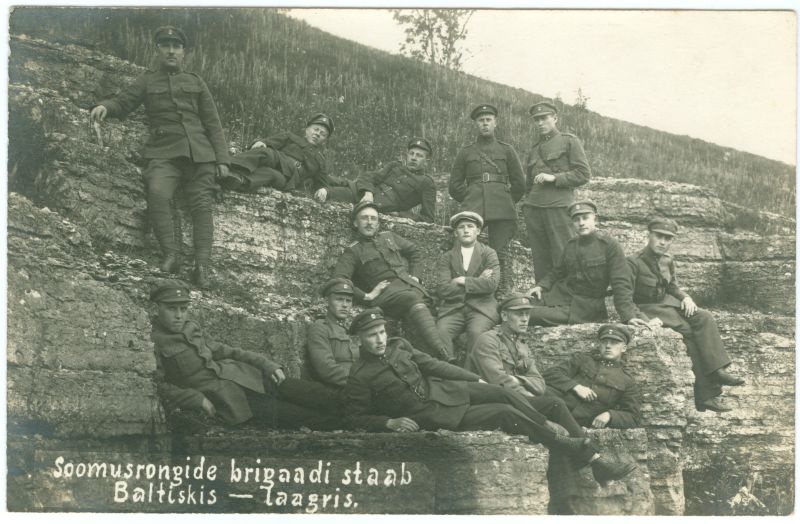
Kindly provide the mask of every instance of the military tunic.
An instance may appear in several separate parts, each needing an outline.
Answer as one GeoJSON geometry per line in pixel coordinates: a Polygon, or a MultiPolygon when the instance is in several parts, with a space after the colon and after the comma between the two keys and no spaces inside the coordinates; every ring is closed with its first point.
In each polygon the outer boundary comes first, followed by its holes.
{"type": "Polygon", "coordinates": [[[588,427],[597,415],[608,411],[611,417],[607,427],[614,428],[630,428],[640,425],[640,396],[638,387],[633,379],[622,367],[620,362],[607,362],[594,355],[587,353],[579,353],[573,355],[567,360],[544,371],[543,375],[548,386],[563,398],[577,421],[588,427]],[[597,399],[590,401],[583,401],[572,390],[577,384],[591,388],[597,395],[597,399]]]}
{"type": "Polygon", "coordinates": [[[373,201],[379,205],[381,211],[386,213],[407,211],[421,204],[420,219],[427,222],[434,222],[435,218],[436,198],[436,188],[433,178],[423,170],[415,171],[410,170],[401,162],[395,161],[388,164],[378,172],[368,173],[360,176],[356,182],[356,193],[362,195],[365,190],[373,193],[373,201]]]}
{"type": "Polygon", "coordinates": [[[559,262],[550,273],[537,283],[543,290],[543,306],[536,306],[531,312],[531,321],[546,325],[603,322],[609,319],[605,304],[606,291],[610,284],[613,293],[615,307],[623,322],[627,322],[638,315],[633,303],[630,271],[619,243],[611,237],[599,232],[594,232],[588,235],[575,237],[569,240],[559,262]]]}
{"type": "Polygon", "coordinates": [[[508,329],[498,325],[494,330],[483,333],[478,339],[467,359],[466,368],[479,374],[485,380],[491,384],[496,384],[516,391],[521,394],[544,395],[546,388],[545,381],[539,372],[527,345],[508,329]]]}
{"type": "Polygon", "coordinates": [[[628,261],[631,272],[631,279],[633,290],[633,299],[638,308],[638,316],[644,319],[655,317],[661,319],[664,326],[673,329],[681,334],[692,362],[695,379],[694,391],[696,404],[700,405],[705,401],[720,395],[722,391],[720,384],[709,375],[729,365],[731,360],[725,349],[715,320],[709,312],[699,309],[692,317],[686,317],[681,310],[681,301],[689,295],[681,290],[676,277],[675,262],[669,254],[658,256],[648,247],[635,256],[629,257],[628,261]]]}
{"type": "Polygon", "coordinates": [[[351,339],[344,328],[331,315],[323,319],[318,319],[309,327],[307,345],[309,362],[314,373],[315,378],[327,385],[337,389],[345,387],[351,366],[359,359],[359,349],[357,343],[351,339]]]}

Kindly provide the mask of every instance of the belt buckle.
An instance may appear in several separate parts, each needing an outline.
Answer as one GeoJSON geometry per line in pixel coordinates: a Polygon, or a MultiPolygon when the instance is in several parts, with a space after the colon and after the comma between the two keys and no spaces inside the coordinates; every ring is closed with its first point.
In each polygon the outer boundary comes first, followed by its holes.
{"type": "Polygon", "coordinates": [[[483,174],[482,172],[481,179],[483,183],[485,183],[490,181],[490,176],[491,176],[488,172],[484,172],[483,174]]]}

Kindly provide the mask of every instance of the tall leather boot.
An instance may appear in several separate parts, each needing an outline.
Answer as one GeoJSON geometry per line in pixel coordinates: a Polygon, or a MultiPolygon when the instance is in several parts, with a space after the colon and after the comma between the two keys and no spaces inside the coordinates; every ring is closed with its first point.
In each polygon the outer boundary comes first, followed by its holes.
{"type": "Polygon", "coordinates": [[[162,255],[161,270],[168,273],[178,273],[180,264],[178,244],[176,237],[176,232],[180,230],[180,225],[176,225],[173,219],[173,214],[174,202],[162,197],[152,195],[148,195],[148,204],[147,208],[149,221],[153,229],[154,235],[161,249],[162,255]]]}
{"type": "Polygon", "coordinates": [[[435,357],[448,362],[454,360],[454,356],[449,351],[446,345],[441,338],[434,319],[428,307],[423,303],[413,305],[407,315],[407,319],[414,327],[426,346],[424,350],[431,355],[435,357]]]}
{"type": "Polygon", "coordinates": [[[500,277],[497,289],[495,295],[498,299],[507,295],[514,290],[512,265],[511,265],[510,260],[506,252],[500,253],[498,251],[498,259],[500,266],[500,277]]]}
{"type": "Polygon", "coordinates": [[[193,210],[192,214],[193,222],[193,239],[195,259],[195,266],[193,274],[193,282],[201,289],[207,288],[209,284],[209,264],[213,239],[213,218],[212,209],[208,207],[193,210]]]}

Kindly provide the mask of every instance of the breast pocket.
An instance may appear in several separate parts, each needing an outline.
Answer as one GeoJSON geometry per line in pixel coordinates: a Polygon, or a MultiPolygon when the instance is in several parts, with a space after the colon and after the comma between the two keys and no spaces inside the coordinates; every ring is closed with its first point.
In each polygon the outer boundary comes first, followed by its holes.
{"type": "Polygon", "coordinates": [[[606,405],[611,406],[615,405],[623,396],[626,386],[623,381],[615,380],[614,378],[600,375],[601,376],[596,377],[595,387],[594,389],[598,396],[598,401],[606,405]]]}
{"type": "Polygon", "coordinates": [[[605,257],[601,256],[596,257],[591,257],[584,259],[583,265],[584,267],[584,271],[588,280],[593,281],[602,280],[607,278],[607,266],[605,257]]]}
{"type": "Polygon", "coordinates": [[[169,90],[166,86],[151,86],[147,86],[145,102],[147,112],[158,112],[168,110],[174,108],[169,90]]]}
{"type": "Polygon", "coordinates": [[[566,146],[563,146],[547,152],[545,156],[546,163],[550,167],[552,171],[559,172],[569,170],[569,161],[566,146]]]}
{"type": "Polygon", "coordinates": [[[196,86],[190,85],[188,86],[183,86],[181,89],[181,98],[183,102],[184,102],[196,112],[198,111],[199,107],[199,102],[202,91],[201,86],[196,86]]]}

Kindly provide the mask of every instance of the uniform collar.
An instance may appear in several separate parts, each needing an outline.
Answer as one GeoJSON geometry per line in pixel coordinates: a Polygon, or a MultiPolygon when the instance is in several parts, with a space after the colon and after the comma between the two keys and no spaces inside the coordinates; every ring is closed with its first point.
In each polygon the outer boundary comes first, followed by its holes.
{"type": "Polygon", "coordinates": [[[493,135],[486,137],[482,135],[479,134],[477,138],[477,143],[482,144],[490,144],[496,142],[496,137],[493,135]]]}
{"type": "Polygon", "coordinates": [[[499,330],[501,334],[512,341],[517,342],[521,336],[521,335],[515,333],[509,328],[504,324],[501,323],[499,330]]]}
{"type": "Polygon", "coordinates": [[[345,325],[346,320],[341,320],[341,321],[332,316],[330,313],[326,313],[326,315],[325,319],[328,324],[332,326],[338,326],[344,329],[346,329],[344,323],[345,325]]]}
{"type": "Polygon", "coordinates": [[[617,368],[622,368],[622,363],[621,359],[616,361],[609,361],[602,359],[599,355],[595,355],[594,358],[598,364],[604,367],[617,368]]]}
{"type": "Polygon", "coordinates": [[[386,362],[389,357],[389,349],[388,344],[386,351],[381,355],[376,355],[366,351],[360,351],[360,358],[367,362],[386,362]]]}
{"type": "Polygon", "coordinates": [[[647,246],[646,246],[642,252],[645,257],[648,257],[658,262],[663,255],[660,255],[656,253],[651,249],[649,245],[647,246]]]}
{"type": "Polygon", "coordinates": [[[545,135],[541,135],[541,140],[542,142],[546,142],[553,138],[554,137],[560,134],[560,132],[556,129],[553,130],[553,131],[545,135]]]}

